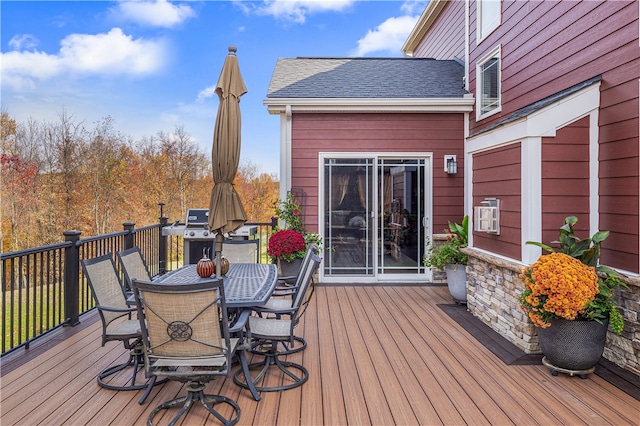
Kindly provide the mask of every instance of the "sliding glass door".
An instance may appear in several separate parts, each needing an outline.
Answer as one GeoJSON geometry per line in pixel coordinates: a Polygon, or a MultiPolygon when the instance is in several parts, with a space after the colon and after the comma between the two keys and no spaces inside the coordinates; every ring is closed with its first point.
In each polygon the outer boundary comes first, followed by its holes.
{"type": "Polygon", "coordinates": [[[361,277],[366,281],[389,280],[410,280],[421,281],[426,279],[425,268],[421,265],[425,247],[426,199],[428,157],[398,157],[377,156],[369,158],[323,158],[323,235],[326,248],[323,275],[325,279],[339,281],[343,278],[361,277]]]}

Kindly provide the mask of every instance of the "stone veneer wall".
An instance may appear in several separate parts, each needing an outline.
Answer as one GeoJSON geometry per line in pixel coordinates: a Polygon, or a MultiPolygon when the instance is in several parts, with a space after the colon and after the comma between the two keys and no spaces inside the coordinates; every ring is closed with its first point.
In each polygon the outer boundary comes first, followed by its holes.
{"type": "MultiPolygon", "coordinates": [[[[446,271],[433,268],[432,271],[432,283],[442,283],[446,284],[447,282],[446,271]]],[[[447,234],[433,234],[432,238],[434,246],[437,246],[442,244],[447,240],[448,236],[447,234]]]]}
{"type": "MultiPolygon", "coordinates": [[[[524,288],[524,285],[519,277],[522,265],[518,263],[499,258],[471,248],[463,249],[469,256],[469,262],[467,266],[467,308],[471,313],[526,353],[540,353],[536,328],[519,306],[518,297],[524,288]]],[[[629,289],[616,289],[617,304],[622,309],[625,322],[624,332],[619,336],[611,332],[607,333],[607,343],[603,357],[640,376],[640,278],[625,278],[625,282],[629,285],[629,289]]]]}

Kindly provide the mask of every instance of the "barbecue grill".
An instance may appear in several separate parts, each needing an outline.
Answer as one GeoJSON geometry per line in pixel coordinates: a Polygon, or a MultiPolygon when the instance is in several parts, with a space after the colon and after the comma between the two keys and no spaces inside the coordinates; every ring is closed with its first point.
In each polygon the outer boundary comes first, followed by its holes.
{"type": "MultiPolygon", "coordinates": [[[[182,236],[184,241],[184,264],[196,264],[202,257],[204,249],[209,249],[209,255],[215,258],[215,237],[217,233],[209,231],[208,227],[209,209],[202,209],[192,208],[187,211],[186,219],[184,224],[175,223],[169,226],[164,227],[162,231],[164,235],[171,235],[182,236]]],[[[257,226],[253,225],[246,225],[227,235],[231,239],[247,239],[257,233],[257,226]]]]}

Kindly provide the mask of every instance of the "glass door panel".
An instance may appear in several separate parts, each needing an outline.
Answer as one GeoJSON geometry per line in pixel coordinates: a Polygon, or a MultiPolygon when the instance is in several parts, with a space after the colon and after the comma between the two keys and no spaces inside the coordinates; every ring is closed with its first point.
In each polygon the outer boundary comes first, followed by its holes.
{"type": "Polygon", "coordinates": [[[371,223],[373,209],[374,173],[374,159],[354,159],[333,158],[324,160],[324,204],[325,208],[324,229],[324,244],[326,248],[324,260],[324,275],[328,277],[350,275],[371,276],[375,273],[373,250],[373,236],[374,228],[371,223]]]}
{"type": "Polygon", "coordinates": [[[417,274],[424,273],[425,269],[422,263],[425,244],[425,233],[423,228],[425,209],[425,171],[426,163],[424,159],[404,159],[378,158],[378,221],[377,225],[379,238],[377,262],[378,275],[386,275],[417,274]]]}

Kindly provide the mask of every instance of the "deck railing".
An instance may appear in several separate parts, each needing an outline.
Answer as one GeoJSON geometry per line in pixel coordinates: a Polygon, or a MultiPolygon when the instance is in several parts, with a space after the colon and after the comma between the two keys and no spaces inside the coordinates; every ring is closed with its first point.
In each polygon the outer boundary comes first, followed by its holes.
{"type": "MultiPolygon", "coordinates": [[[[82,238],[79,231],[64,231],[65,241],[61,243],[0,254],[2,294],[1,306],[2,356],[22,347],[27,349],[32,341],[62,326],[74,326],[80,323],[80,315],[95,308],[95,303],[80,264],[82,259],[88,259],[111,253],[122,276],[122,268],[117,262],[116,252],[136,246],[140,248],[152,276],[156,276],[177,268],[183,265],[184,239],[180,236],[163,235],[162,228],[167,225],[167,217],[161,217],[159,223],[138,228],[131,222],[123,223],[124,230],[103,235],[82,238]]],[[[260,262],[268,263],[265,246],[273,227],[273,222],[248,224],[257,226],[262,248],[260,262]]]]}

